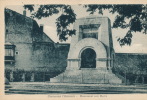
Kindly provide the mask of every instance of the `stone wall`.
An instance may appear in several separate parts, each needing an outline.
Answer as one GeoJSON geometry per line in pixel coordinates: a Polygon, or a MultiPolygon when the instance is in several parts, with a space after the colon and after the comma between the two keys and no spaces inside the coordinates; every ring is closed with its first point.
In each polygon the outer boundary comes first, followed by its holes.
{"type": "Polygon", "coordinates": [[[35,44],[34,45],[33,50],[32,61],[30,61],[34,63],[32,63],[33,65],[33,69],[40,70],[44,71],[51,75],[51,77],[55,76],[64,71],[67,65],[66,61],[68,53],[69,47],[69,45],[62,46],[64,45],[62,44],[58,44],[46,43],[42,44],[44,43],[37,43],[35,44]]]}
{"type": "Polygon", "coordinates": [[[138,67],[139,63],[146,62],[147,62],[147,54],[132,53],[115,53],[115,64],[114,62],[115,66],[113,67],[118,68],[124,70],[126,69],[124,68],[130,68],[128,70],[131,72],[136,71],[138,67]]]}

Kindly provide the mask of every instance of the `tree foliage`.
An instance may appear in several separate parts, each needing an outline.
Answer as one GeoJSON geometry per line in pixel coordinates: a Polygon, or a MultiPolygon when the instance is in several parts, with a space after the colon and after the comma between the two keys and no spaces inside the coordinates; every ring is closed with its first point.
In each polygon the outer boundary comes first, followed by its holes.
{"type": "MultiPolygon", "coordinates": [[[[90,14],[99,13],[99,14],[103,14],[104,10],[108,10],[110,14],[116,14],[115,19],[115,20],[113,23],[112,29],[113,28],[117,28],[128,29],[128,31],[124,37],[122,38],[118,38],[118,40],[121,46],[126,44],[129,45],[131,44],[132,37],[133,37],[132,33],[137,32],[147,33],[147,9],[146,5],[84,5],[84,6],[90,14]],[[130,21],[127,21],[128,20],[130,21]]],[[[33,16],[34,17],[40,19],[43,17],[49,17],[55,14],[59,14],[60,11],[61,13],[61,15],[57,18],[56,23],[57,28],[57,32],[59,36],[59,40],[63,40],[66,41],[68,36],[73,36],[71,35],[75,34],[75,30],[73,30],[69,29],[69,25],[74,23],[76,19],[76,14],[75,14],[73,9],[72,9],[71,5],[40,5],[37,11],[34,11],[36,12],[32,14],[33,16]]],[[[34,5],[25,5],[24,7],[25,9],[29,9],[32,12],[34,9],[34,5]]]]}
{"type": "MultiPolygon", "coordinates": [[[[47,17],[49,17],[55,14],[59,14],[61,12],[60,16],[57,18],[55,24],[56,22],[57,31],[58,37],[59,35],[59,40],[64,41],[66,41],[69,35],[70,36],[74,34],[75,34],[75,30],[73,29],[69,29],[69,26],[74,23],[76,19],[76,15],[70,5],[40,5],[38,9],[38,10],[33,13],[32,14],[33,19],[34,17],[39,19],[47,17]]],[[[35,9],[34,8],[33,9],[34,5],[24,5],[24,8],[30,10],[31,12],[35,9]]]]}
{"type": "Polygon", "coordinates": [[[100,13],[98,14],[103,14],[104,9],[109,11],[109,13],[114,14],[116,13],[117,15],[115,17],[115,22],[114,20],[112,28],[117,28],[128,29],[128,31],[124,37],[125,38],[118,38],[118,40],[121,46],[126,44],[129,45],[131,44],[132,36],[133,36],[132,33],[135,32],[142,32],[146,34],[147,33],[146,28],[147,30],[147,9],[146,5],[86,5],[85,8],[86,6],[88,13],[89,11],[91,15],[92,14],[96,12],[100,13]],[[127,21],[128,20],[130,21],[127,21]]]}

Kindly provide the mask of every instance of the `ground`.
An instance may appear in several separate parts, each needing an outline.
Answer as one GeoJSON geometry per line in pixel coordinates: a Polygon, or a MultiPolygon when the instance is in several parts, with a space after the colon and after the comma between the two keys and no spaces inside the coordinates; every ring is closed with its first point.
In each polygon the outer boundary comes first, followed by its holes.
{"type": "Polygon", "coordinates": [[[6,95],[11,94],[130,94],[139,93],[143,94],[147,93],[147,85],[126,85],[108,84],[80,84],[62,83],[58,83],[40,82],[11,82],[11,88],[5,90],[6,95]]]}

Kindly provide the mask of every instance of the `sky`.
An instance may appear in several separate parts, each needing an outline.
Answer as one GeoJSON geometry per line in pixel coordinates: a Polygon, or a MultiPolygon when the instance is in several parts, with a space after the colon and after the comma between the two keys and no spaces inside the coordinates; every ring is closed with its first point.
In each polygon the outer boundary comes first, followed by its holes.
{"type": "MultiPolygon", "coordinates": [[[[124,37],[127,31],[128,30],[119,28],[117,29],[112,29],[113,46],[116,53],[147,53],[147,35],[144,34],[140,32],[133,33],[133,37],[131,46],[123,46],[121,47],[117,41],[118,37],[124,37]]],[[[39,20],[37,19],[35,19],[39,25],[42,24],[44,25],[44,32],[55,42],[61,42],[58,39],[56,30],[56,26],[55,22],[57,17],[61,14],[57,14],[47,18],[43,18],[39,20]]],[[[89,16],[89,13],[85,11],[87,10],[81,6],[83,5],[72,5],[72,7],[77,16],[76,17],[77,19],[82,17],[89,16]]],[[[24,10],[23,6],[17,6],[19,5],[15,6],[14,5],[12,6],[6,6],[6,8],[8,8],[17,12],[21,14],[23,14],[23,10],[24,10]]],[[[115,15],[117,14],[111,15],[113,14],[108,13],[108,11],[105,11],[103,15],[100,15],[96,13],[94,15],[102,16],[106,16],[110,18],[111,22],[111,26],[112,25],[114,20],[115,20],[115,15]]],[[[28,18],[30,16],[30,12],[28,11],[27,10],[27,14],[28,18]]],[[[71,38],[69,38],[66,42],[66,43],[70,43],[71,38]]]]}

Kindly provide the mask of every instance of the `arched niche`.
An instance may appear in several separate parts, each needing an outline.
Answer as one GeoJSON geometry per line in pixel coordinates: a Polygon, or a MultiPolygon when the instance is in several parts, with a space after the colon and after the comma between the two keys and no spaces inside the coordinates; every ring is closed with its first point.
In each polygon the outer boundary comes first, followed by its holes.
{"type": "Polygon", "coordinates": [[[80,68],[96,68],[96,53],[93,49],[89,48],[87,48],[83,50],[81,54],[81,64],[80,68]]]}

